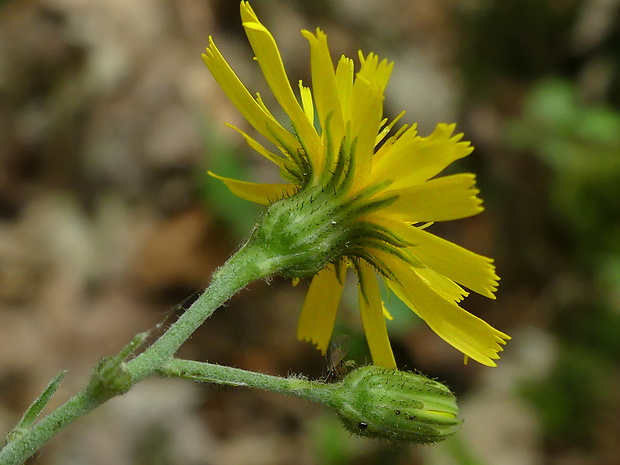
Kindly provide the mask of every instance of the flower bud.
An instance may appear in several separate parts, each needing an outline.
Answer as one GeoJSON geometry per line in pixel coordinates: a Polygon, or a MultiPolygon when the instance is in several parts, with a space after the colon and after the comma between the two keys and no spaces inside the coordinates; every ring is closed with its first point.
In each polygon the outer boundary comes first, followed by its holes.
{"type": "Polygon", "coordinates": [[[423,375],[375,366],[365,366],[354,371],[344,378],[338,390],[339,403],[336,407],[344,426],[353,433],[360,436],[408,441],[421,444],[438,442],[455,433],[462,422],[457,416],[458,410],[454,394],[444,385],[423,375]]]}
{"type": "Polygon", "coordinates": [[[91,396],[98,399],[109,399],[115,396],[122,395],[129,391],[131,387],[131,375],[124,361],[115,356],[108,356],[101,359],[93,371],[87,389],[91,396]]]}
{"type": "Polygon", "coordinates": [[[148,339],[148,331],[137,334],[118,354],[111,356],[107,356],[100,360],[94,369],[86,389],[90,396],[102,402],[115,396],[123,395],[128,392],[133,383],[131,374],[125,361],[148,339]]]}

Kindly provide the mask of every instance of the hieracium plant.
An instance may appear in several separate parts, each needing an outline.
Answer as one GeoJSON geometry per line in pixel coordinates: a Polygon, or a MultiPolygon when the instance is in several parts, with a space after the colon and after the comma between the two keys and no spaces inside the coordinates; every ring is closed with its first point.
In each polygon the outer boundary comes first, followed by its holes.
{"type": "Polygon", "coordinates": [[[372,53],[358,55],[359,64],[344,55],[334,64],[323,31],[301,31],[310,44],[312,86],[291,86],[274,38],[257,17],[248,2],[241,2],[241,19],[257,61],[269,87],[288,120],[278,122],[259,95],[253,96],[243,85],[211,39],[202,59],[225,93],[267,145],[236,128],[252,149],[275,164],[284,182],[276,184],[260,184],[211,175],[221,180],[235,195],[265,206],[246,243],[214,274],[210,286],[167,331],[136,356],[148,333],[138,334],[119,354],[105,358],[95,367],[86,388],[38,422],[37,418],[65,374],[58,375],[7,436],[7,443],[0,452],[0,465],[21,463],[63,427],[114,396],[121,395],[148,376],[176,377],[204,382],[255,387],[315,401],[334,409],[347,429],[362,436],[431,444],[453,434],[461,424],[454,395],[447,387],[420,374],[397,370],[385,322],[392,318],[381,300],[381,281],[444,340],[469,358],[492,367],[509,337],[459,306],[469,290],[493,299],[498,280],[491,260],[429,233],[428,228],[433,222],[454,220],[478,214],[482,209],[473,173],[440,175],[446,167],[474,150],[450,124],[439,124],[428,137],[419,136],[415,124],[396,127],[403,114],[391,122],[383,117],[384,92],[394,65],[372,53]],[[329,383],[293,377],[281,378],[213,364],[175,358],[178,348],[215,310],[249,283],[276,274],[296,280],[312,279],[299,319],[297,337],[312,342],[323,354],[328,347],[348,269],[357,276],[361,318],[373,364],[352,371],[340,381],[329,383]]]}

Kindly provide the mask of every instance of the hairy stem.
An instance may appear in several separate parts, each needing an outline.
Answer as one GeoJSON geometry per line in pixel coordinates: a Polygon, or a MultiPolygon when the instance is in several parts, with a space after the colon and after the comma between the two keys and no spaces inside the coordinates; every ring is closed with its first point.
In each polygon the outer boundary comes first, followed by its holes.
{"type": "Polygon", "coordinates": [[[165,334],[156,341],[144,352],[128,363],[128,368],[131,374],[133,383],[138,382],[155,371],[170,358],[175,354],[178,349],[207,318],[233,295],[252,281],[266,277],[278,270],[277,263],[273,260],[265,260],[262,249],[245,245],[219,269],[214,273],[211,284],[207,289],[192,305],[168,330],[165,334]]]}
{"type": "MultiPolygon", "coordinates": [[[[166,332],[140,355],[124,365],[124,357],[118,357],[118,373],[129,374],[129,386],[136,384],[148,376],[154,374],[171,359],[179,348],[191,335],[212,313],[241,289],[251,282],[268,276],[277,271],[279,266],[278,261],[268,257],[262,247],[246,244],[219,269],[214,273],[211,284],[204,292],[166,332]]],[[[96,366],[89,386],[30,428],[20,430],[18,435],[9,435],[8,442],[0,452],[0,465],[14,465],[21,464],[38,450],[52,437],[65,427],[114,396],[121,394],[127,390],[119,390],[118,385],[106,378],[115,372],[109,362],[104,366],[107,371],[103,374],[96,366]],[[110,392],[102,392],[108,388],[110,392]],[[92,388],[96,384],[97,389],[92,388]]],[[[43,394],[36,402],[43,399],[43,394]]]]}
{"type": "Polygon", "coordinates": [[[202,382],[262,389],[293,397],[299,398],[329,406],[333,406],[333,391],[339,388],[339,384],[327,384],[323,382],[306,380],[298,377],[280,377],[209,363],[178,359],[171,359],[157,371],[163,376],[179,378],[202,382]]]}

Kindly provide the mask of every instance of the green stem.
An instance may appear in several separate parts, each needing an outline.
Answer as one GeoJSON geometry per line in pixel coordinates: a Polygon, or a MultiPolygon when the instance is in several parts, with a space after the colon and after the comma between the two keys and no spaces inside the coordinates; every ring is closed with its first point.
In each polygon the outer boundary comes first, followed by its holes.
{"type": "Polygon", "coordinates": [[[166,364],[161,366],[158,373],[166,377],[173,377],[208,383],[224,384],[235,386],[241,386],[266,390],[293,397],[299,398],[329,406],[335,407],[334,394],[340,387],[340,383],[326,384],[322,382],[308,380],[297,377],[280,377],[209,363],[178,359],[171,359],[166,364]]]}
{"type": "Polygon", "coordinates": [[[74,421],[92,410],[99,405],[86,391],[82,391],[71,398],[61,406],[48,415],[37,424],[26,432],[23,432],[19,439],[8,443],[0,452],[0,465],[14,465],[21,464],[30,457],[46,443],[51,437],[74,421]]]}
{"type": "MultiPolygon", "coordinates": [[[[173,356],[179,348],[191,335],[212,313],[241,289],[251,282],[268,276],[277,271],[281,265],[278,260],[267,254],[260,245],[246,244],[219,269],[214,273],[211,284],[205,291],[165,333],[139,356],[127,363],[126,370],[130,375],[130,384],[134,385],[155,372],[173,356]]],[[[44,445],[48,440],[65,427],[119,392],[112,392],[107,396],[87,387],[31,428],[20,432],[19,438],[11,441],[0,451],[0,465],[14,465],[21,464],[44,445]]],[[[96,368],[93,376],[99,375],[96,368]]]]}
{"type": "Polygon", "coordinates": [[[127,364],[134,384],[154,372],[171,357],[175,354],[178,349],[207,318],[233,295],[251,282],[268,276],[278,270],[278,264],[276,260],[266,258],[263,249],[246,244],[219,269],[214,274],[210,286],[175,323],[156,341],[143,353],[127,364]]]}

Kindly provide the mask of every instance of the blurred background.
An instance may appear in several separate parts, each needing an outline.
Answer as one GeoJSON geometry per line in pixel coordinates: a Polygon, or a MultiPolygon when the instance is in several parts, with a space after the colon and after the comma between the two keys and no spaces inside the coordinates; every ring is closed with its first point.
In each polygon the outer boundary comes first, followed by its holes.
{"type": "MultiPolygon", "coordinates": [[[[450,169],[477,173],[487,211],[474,218],[433,226],[435,233],[495,259],[502,281],[496,302],[471,295],[463,306],[513,337],[496,369],[461,362],[463,357],[392,300],[390,332],[399,365],[446,381],[458,395],[465,423],[459,436],[434,447],[413,446],[354,438],[343,430],[332,413],[304,401],[238,388],[217,388],[176,380],[151,380],[103,406],[63,432],[29,462],[33,464],[241,465],[448,464],[475,465],[620,464],[620,0],[253,0],[253,7],[278,40],[292,81],[310,82],[308,45],[298,31],[319,26],[328,33],[333,57],[372,51],[396,63],[385,102],[388,117],[407,109],[403,122],[417,121],[424,136],[439,122],[456,122],[477,150],[450,169]]],[[[84,386],[91,367],[103,356],[117,352],[135,333],[174,321],[249,232],[260,209],[236,198],[205,174],[207,170],[247,180],[274,180],[278,173],[222,123],[248,128],[206,70],[200,57],[210,34],[250,90],[268,94],[241,27],[237,0],[4,0],[0,2],[0,431],[4,435],[57,371],[70,370],[52,404],[57,405],[84,386]]],[[[307,283],[292,287],[289,281],[276,279],[252,285],[214,315],[182,349],[181,356],[280,375],[299,373],[314,379],[325,377],[329,362],[309,345],[295,340],[296,323],[307,283]]],[[[352,281],[335,332],[350,337],[347,358],[363,364],[368,360],[352,281]]]]}

